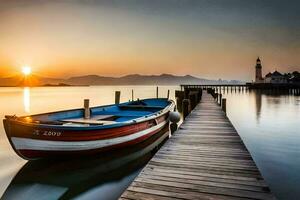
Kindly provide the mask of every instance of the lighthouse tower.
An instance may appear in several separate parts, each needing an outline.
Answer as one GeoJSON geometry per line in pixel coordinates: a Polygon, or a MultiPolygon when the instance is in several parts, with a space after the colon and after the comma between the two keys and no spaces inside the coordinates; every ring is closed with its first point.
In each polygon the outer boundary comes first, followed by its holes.
{"type": "Polygon", "coordinates": [[[255,70],[256,68],[255,75],[255,83],[263,83],[262,72],[262,67],[260,58],[258,57],[256,61],[256,63],[255,70]]]}

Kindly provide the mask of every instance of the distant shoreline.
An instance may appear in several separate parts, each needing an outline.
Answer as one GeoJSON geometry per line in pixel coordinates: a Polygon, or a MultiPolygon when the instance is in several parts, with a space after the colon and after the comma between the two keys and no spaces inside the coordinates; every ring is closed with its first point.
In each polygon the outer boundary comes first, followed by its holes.
{"type": "Polygon", "coordinates": [[[26,79],[23,77],[17,76],[5,78],[0,78],[0,86],[21,86],[25,85],[54,87],[65,86],[75,86],[110,85],[165,85],[195,84],[241,84],[245,83],[244,81],[232,80],[222,80],[220,79],[216,80],[212,80],[201,78],[196,77],[189,75],[182,76],[178,76],[170,74],[152,75],[147,75],[132,74],[116,78],[117,77],[107,77],[96,75],[88,75],[73,77],[66,79],[49,78],[41,77],[36,75],[32,75],[26,79]]]}

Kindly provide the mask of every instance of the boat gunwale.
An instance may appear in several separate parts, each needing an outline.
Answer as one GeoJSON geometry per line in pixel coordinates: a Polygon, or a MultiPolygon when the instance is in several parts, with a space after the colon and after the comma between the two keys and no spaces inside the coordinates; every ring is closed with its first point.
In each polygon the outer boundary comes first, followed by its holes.
{"type": "MultiPolygon", "coordinates": [[[[124,126],[131,125],[144,122],[150,120],[157,118],[163,115],[172,110],[175,106],[175,102],[172,100],[165,98],[157,98],[160,99],[166,99],[169,103],[168,105],[160,110],[150,114],[123,122],[117,122],[113,124],[101,125],[93,125],[80,127],[78,126],[64,126],[60,125],[42,124],[27,122],[17,120],[18,118],[22,118],[31,117],[42,115],[53,114],[63,112],[82,110],[84,108],[81,108],[66,110],[57,111],[44,113],[31,115],[17,117],[16,119],[12,118],[7,118],[3,119],[3,121],[7,121],[7,123],[18,124],[23,126],[49,129],[53,128],[61,130],[76,130],[80,131],[85,130],[99,130],[103,129],[116,128],[124,126]]],[[[114,104],[106,105],[91,107],[90,109],[106,107],[112,106],[125,105],[129,103],[130,102],[125,102],[121,104],[114,104]]],[[[156,98],[149,98],[140,100],[139,101],[145,100],[158,99],[156,98]]],[[[139,102],[137,101],[130,101],[133,102],[139,102]]]]}

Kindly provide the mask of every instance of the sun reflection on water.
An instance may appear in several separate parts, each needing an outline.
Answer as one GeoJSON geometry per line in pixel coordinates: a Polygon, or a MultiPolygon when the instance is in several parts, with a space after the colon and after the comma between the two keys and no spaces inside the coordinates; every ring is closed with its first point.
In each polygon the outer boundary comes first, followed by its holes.
{"type": "Polygon", "coordinates": [[[28,87],[24,87],[23,92],[23,99],[24,109],[26,113],[29,113],[30,111],[30,88],[28,87]]]}

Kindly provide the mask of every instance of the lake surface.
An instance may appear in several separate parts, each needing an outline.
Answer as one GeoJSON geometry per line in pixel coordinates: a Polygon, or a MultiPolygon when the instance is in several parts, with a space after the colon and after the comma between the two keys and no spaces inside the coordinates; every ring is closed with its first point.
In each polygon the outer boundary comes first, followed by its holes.
{"type": "MultiPolygon", "coordinates": [[[[79,199],[115,199],[131,182],[151,156],[145,150],[151,147],[147,144],[124,154],[122,160],[111,158],[106,160],[94,159],[81,161],[66,161],[60,164],[44,162],[30,163],[18,157],[11,148],[6,138],[2,123],[0,123],[0,196],[5,199],[11,199],[17,196],[30,196],[34,199],[66,199],[70,198],[79,199]]],[[[300,183],[300,96],[267,94],[256,92],[239,92],[223,91],[227,101],[227,110],[228,116],[240,134],[267,182],[276,196],[280,199],[299,199],[300,195],[299,187],[300,183]]],[[[0,118],[7,114],[25,115],[30,114],[82,107],[84,98],[89,98],[92,106],[114,103],[114,91],[121,90],[121,101],[128,101],[131,97],[131,90],[133,89],[135,98],[146,98],[155,97],[156,86],[96,86],[94,87],[48,87],[26,88],[0,88],[0,118]]],[[[171,92],[170,97],[174,100],[174,91],[180,87],[172,86],[161,86],[159,90],[159,97],[166,97],[168,88],[171,92]]]]}
{"type": "MultiPolygon", "coordinates": [[[[3,125],[1,120],[0,127],[0,196],[4,199],[68,199],[72,198],[77,199],[101,199],[110,200],[119,197],[151,157],[149,152],[154,146],[147,143],[143,144],[139,147],[125,151],[111,158],[112,155],[107,156],[110,158],[97,158],[90,160],[67,161],[58,163],[28,162],[17,156],[11,148],[4,131],[3,125]]],[[[82,107],[84,99],[89,98],[91,106],[111,104],[114,103],[114,91],[121,91],[121,102],[128,101],[132,96],[132,88],[134,92],[134,98],[152,98],[156,96],[156,86],[102,86],[100,87],[38,87],[34,88],[0,87],[0,118],[3,119],[5,115],[11,115],[16,114],[17,116],[82,107]]],[[[159,89],[159,97],[167,97],[167,89],[172,89],[169,97],[174,99],[174,92],[178,87],[161,86],[159,89]]],[[[153,144],[160,143],[161,138],[156,138],[153,144]]]]}
{"type": "Polygon", "coordinates": [[[288,95],[282,95],[274,93],[266,93],[255,91],[245,93],[243,92],[231,93],[230,90],[227,94],[225,91],[225,98],[227,98],[227,112],[229,118],[241,136],[244,142],[254,159],[263,176],[268,183],[272,191],[278,199],[295,200],[300,198],[300,189],[299,191],[300,180],[300,96],[288,95]]]}

